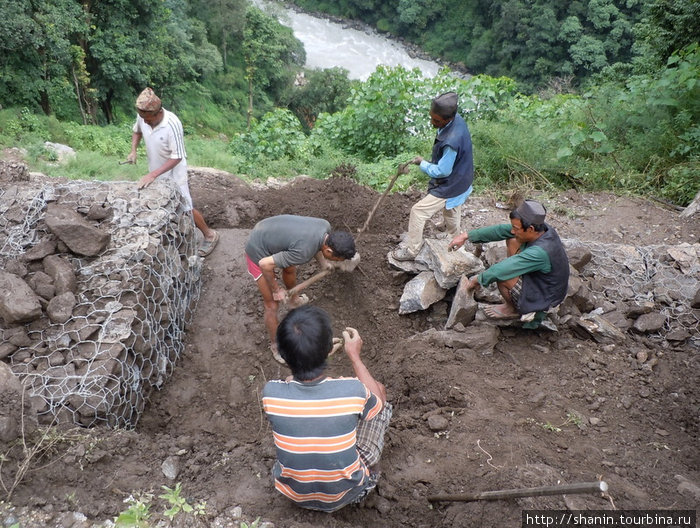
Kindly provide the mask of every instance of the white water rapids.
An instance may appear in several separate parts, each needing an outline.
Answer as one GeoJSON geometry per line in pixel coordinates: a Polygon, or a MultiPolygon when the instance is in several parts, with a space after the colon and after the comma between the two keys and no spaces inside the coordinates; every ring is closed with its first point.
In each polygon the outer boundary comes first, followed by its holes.
{"type": "Polygon", "coordinates": [[[425,76],[432,77],[437,73],[440,67],[437,63],[411,57],[403,46],[372,31],[367,32],[345,27],[341,24],[285,8],[278,3],[261,0],[253,0],[254,5],[277,17],[280,23],[291,28],[295,36],[303,43],[306,53],[306,67],[312,69],[320,69],[336,67],[342,67],[348,70],[350,79],[366,80],[378,65],[395,66],[400,65],[408,69],[419,68],[425,76]]]}

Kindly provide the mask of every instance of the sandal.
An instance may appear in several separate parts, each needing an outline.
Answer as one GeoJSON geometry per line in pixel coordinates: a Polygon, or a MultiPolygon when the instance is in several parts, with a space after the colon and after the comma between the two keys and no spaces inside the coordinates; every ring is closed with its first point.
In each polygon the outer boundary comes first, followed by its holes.
{"type": "Polygon", "coordinates": [[[205,257],[209,255],[214,249],[218,243],[220,236],[218,232],[219,231],[215,231],[215,237],[211,240],[206,240],[205,238],[201,246],[198,250],[198,256],[205,257]]]}

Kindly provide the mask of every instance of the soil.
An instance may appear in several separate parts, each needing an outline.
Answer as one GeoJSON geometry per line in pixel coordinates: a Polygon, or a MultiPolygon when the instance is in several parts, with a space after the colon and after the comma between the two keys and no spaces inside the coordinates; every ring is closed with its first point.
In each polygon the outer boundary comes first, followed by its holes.
{"type": "MultiPolygon", "coordinates": [[[[382,476],[377,490],[360,506],[349,506],[331,515],[300,509],[274,490],[270,474],[275,455],[271,432],[259,401],[264,382],[288,376],[288,369],[271,359],[262,316],[262,300],[244,265],[243,245],[252,226],[263,217],[285,213],[324,217],[335,227],[357,231],[380,195],[343,177],[320,181],[301,177],[285,187],[250,186],[229,175],[201,169],[190,180],[195,205],[222,237],[217,248],[205,261],[200,299],[188,332],[186,349],[168,383],[154,394],[134,431],[98,429],[63,432],[65,440],[33,465],[12,495],[15,518],[32,527],[27,511],[37,512],[36,526],[83,526],[114,518],[126,509],[125,498],[145,492],[161,495],[163,486],[182,485],[182,495],[192,503],[207,500],[206,513],[198,521],[208,526],[236,526],[241,519],[266,521],[277,527],[516,527],[524,509],[696,509],[700,503],[698,440],[700,425],[699,355],[696,346],[632,336],[618,346],[604,346],[565,330],[559,332],[503,328],[493,354],[481,355],[434,345],[415,336],[431,328],[442,329],[450,307],[445,300],[418,314],[398,315],[398,301],[409,276],[390,267],[386,257],[406,228],[410,207],[420,192],[390,194],[357,244],[362,257],[358,271],[334,274],[306,290],[313,302],[330,312],[337,335],[348,325],[358,329],[364,341],[363,356],[372,374],[386,385],[395,410],[382,460],[382,476]],[[608,482],[609,494],[563,495],[493,501],[429,503],[428,496],[601,480],[608,482]],[[654,368],[642,369],[635,358],[640,350],[659,358],[654,368]],[[166,478],[161,465],[171,456],[180,470],[175,479],[166,478]],[[89,518],[80,525],[72,512],[81,512],[89,518]],[[434,427],[434,415],[443,418],[443,427],[434,427]]],[[[692,243],[700,239],[700,225],[663,205],[634,198],[569,191],[555,198],[558,205],[547,217],[564,238],[638,245],[692,243]]],[[[472,196],[465,207],[464,228],[507,221],[507,211],[492,196],[472,196]]],[[[329,375],[351,375],[352,369],[341,352],[330,358],[329,375]]],[[[300,281],[318,271],[313,263],[299,268],[300,281]]]]}

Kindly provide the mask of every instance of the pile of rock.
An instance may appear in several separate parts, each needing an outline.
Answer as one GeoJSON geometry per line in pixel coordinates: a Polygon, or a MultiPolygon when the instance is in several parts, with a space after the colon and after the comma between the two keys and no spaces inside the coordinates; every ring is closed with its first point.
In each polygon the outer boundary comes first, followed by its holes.
{"type": "Polygon", "coordinates": [[[99,423],[126,427],[135,426],[151,390],[165,382],[182,350],[185,325],[198,296],[201,260],[196,254],[196,231],[190,214],[184,214],[178,189],[161,183],[139,192],[134,183],[75,182],[51,185],[30,180],[5,187],[0,197],[3,220],[0,230],[0,327],[0,358],[18,376],[41,422],[73,423],[89,426],[99,423]]]}
{"type": "MultiPolygon", "coordinates": [[[[700,244],[645,248],[611,244],[585,243],[578,240],[563,240],[570,262],[570,279],[566,300],[549,313],[542,326],[553,331],[565,325],[581,336],[605,343],[625,341],[629,332],[645,335],[663,335],[666,340],[679,343],[698,335],[700,321],[700,244]]],[[[471,291],[466,290],[467,279],[506,257],[505,242],[486,244],[486,250],[476,257],[470,244],[450,253],[446,239],[427,239],[415,261],[396,261],[389,252],[387,259],[394,268],[415,276],[405,285],[399,306],[399,313],[406,314],[424,310],[441,300],[451,301],[444,331],[430,331],[433,340],[439,339],[448,346],[475,349],[496,341],[492,335],[481,335],[486,330],[472,326],[469,332],[471,337],[464,343],[463,331],[470,323],[487,321],[483,311],[484,305],[501,303],[502,299],[495,285],[471,291]]],[[[519,320],[488,321],[497,326],[522,326],[519,320]]]]}

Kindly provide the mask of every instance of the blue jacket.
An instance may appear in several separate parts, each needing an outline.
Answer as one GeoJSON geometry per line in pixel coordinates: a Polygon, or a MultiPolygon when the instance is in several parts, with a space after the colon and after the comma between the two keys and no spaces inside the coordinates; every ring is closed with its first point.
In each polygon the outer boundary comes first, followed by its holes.
{"type": "Polygon", "coordinates": [[[474,172],[472,148],[470,133],[466,123],[460,115],[456,114],[453,120],[447,125],[438,131],[432,150],[432,163],[438,163],[446,146],[450,147],[456,151],[456,157],[451,174],[444,178],[431,178],[428,188],[428,193],[439,198],[450,198],[461,195],[472,185],[474,172]]]}

